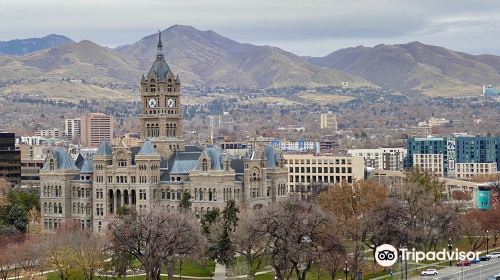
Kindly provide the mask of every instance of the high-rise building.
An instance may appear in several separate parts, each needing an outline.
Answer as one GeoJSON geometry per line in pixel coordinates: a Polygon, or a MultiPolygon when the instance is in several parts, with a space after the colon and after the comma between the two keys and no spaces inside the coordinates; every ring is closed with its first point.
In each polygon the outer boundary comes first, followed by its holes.
{"type": "Polygon", "coordinates": [[[81,122],[80,118],[76,118],[74,119],[66,119],[65,122],[65,134],[68,141],[72,141],[75,139],[80,140],[81,132],[81,122]]]}
{"type": "Polygon", "coordinates": [[[336,114],[334,114],[330,112],[326,113],[324,113],[320,114],[320,128],[323,129],[328,129],[333,131],[337,131],[338,127],[337,126],[336,114]]]}
{"type": "Polygon", "coordinates": [[[113,130],[114,126],[113,119],[111,116],[101,113],[88,113],[80,118],[81,124],[81,145],[84,147],[98,147],[100,143],[105,140],[111,142],[113,138],[113,130]]]}
{"type": "Polygon", "coordinates": [[[19,186],[21,179],[21,150],[16,150],[15,143],[15,133],[0,132],[0,177],[4,178],[13,185],[19,186]]]}

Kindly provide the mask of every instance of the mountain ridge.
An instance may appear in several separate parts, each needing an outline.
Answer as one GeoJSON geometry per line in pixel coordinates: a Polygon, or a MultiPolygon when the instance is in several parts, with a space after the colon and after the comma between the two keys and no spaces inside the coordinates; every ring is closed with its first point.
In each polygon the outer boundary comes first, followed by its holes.
{"type": "Polygon", "coordinates": [[[458,95],[467,94],[475,91],[480,92],[480,87],[485,84],[500,84],[500,57],[493,55],[473,55],[447,49],[443,47],[423,44],[417,41],[404,44],[395,44],[391,45],[381,44],[371,47],[360,46],[341,49],[333,52],[323,57],[305,57],[308,61],[317,66],[338,69],[364,78],[380,86],[408,93],[423,93],[429,95],[445,95],[451,91],[458,95]]]}
{"type": "Polygon", "coordinates": [[[40,50],[47,49],[58,46],[64,44],[73,42],[74,41],[63,35],[54,34],[50,34],[43,37],[37,38],[15,39],[7,41],[0,41],[0,54],[9,55],[23,55],[38,51],[40,50]]]}

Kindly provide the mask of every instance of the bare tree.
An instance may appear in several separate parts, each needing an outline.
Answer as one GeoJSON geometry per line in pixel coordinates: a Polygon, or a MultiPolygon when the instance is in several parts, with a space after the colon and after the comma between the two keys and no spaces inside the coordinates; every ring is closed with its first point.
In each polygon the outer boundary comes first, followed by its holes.
{"type": "Polygon", "coordinates": [[[289,279],[293,272],[298,280],[304,280],[311,269],[314,263],[319,263],[320,252],[323,247],[322,242],[328,231],[327,228],[332,226],[332,220],[327,217],[320,209],[313,205],[302,201],[291,200],[281,205],[272,205],[259,211],[257,221],[263,225],[263,229],[270,239],[270,256],[272,265],[276,272],[276,276],[280,279],[289,279]]]}
{"type": "Polygon", "coordinates": [[[253,212],[245,211],[240,214],[240,221],[236,228],[236,230],[232,236],[233,242],[235,245],[235,250],[237,254],[239,254],[245,258],[247,279],[253,279],[256,271],[260,266],[262,262],[262,258],[266,251],[269,245],[269,240],[266,236],[266,232],[263,229],[263,225],[257,218],[253,212]],[[253,263],[257,262],[254,269],[253,263]]]}
{"type": "Polygon", "coordinates": [[[72,257],[75,267],[81,271],[85,280],[93,280],[95,277],[95,273],[104,266],[105,261],[108,256],[105,250],[105,246],[106,242],[103,237],[95,234],[90,231],[80,231],[82,230],[73,233],[73,252],[72,257]]]}
{"type": "MultiPolygon", "coordinates": [[[[111,249],[133,256],[139,260],[146,272],[146,279],[151,280],[159,280],[162,265],[166,263],[172,262],[172,259],[182,255],[191,255],[196,253],[204,247],[204,239],[199,226],[193,216],[189,214],[177,213],[167,213],[161,209],[154,207],[153,208],[128,215],[123,216],[112,225],[110,231],[111,249]]],[[[169,278],[172,279],[173,269],[169,269],[169,278]]]]}
{"type": "Polygon", "coordinates": [[[74,245],[73,233],[79,230],[77,224],[70,222],[65,222],[62,226],[58,228],[54,234],[49,234],[45,235],[42,245],[44,254],[43,258],[42,258],[47,266],[54,270],[60,280],[69,280],[70,275],[70,271],[74,268],[74,264],[72,256],[73,255],[74,245]]]}

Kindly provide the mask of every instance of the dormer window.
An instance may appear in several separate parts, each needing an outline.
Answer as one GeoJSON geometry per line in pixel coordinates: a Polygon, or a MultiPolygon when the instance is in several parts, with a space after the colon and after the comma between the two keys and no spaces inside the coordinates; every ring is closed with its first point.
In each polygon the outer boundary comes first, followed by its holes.
{"type": "Polygon", "coordinates": [[[118,159],[118,166],[121,167],[125,167],[127,166],[127,162],[126,159],[118,159]]]}
{"type": "Polygon", "coordinates": [[[49,168],[50,170],[54,170],[55,168],[55,163],[53,159],[50,159],[49,162],[49,168]]]}
{"type": "Polygon", "coordinates": [[[208,164],[207,159],[203,159],[202,162],[202,170],[204,171],[208,171],[208,164]]]}

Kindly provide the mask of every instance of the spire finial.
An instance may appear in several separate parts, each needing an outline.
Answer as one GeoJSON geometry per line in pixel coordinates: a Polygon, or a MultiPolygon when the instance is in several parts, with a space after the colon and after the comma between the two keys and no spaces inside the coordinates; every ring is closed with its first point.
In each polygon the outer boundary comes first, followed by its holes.
{"type": "Polygon", "coordinates": [[[161,39],[161,32],[158,28],[158,32],[159,40],[157,46],[158,53],[160,54],[162,50],[163,47],[161,39]]]}

